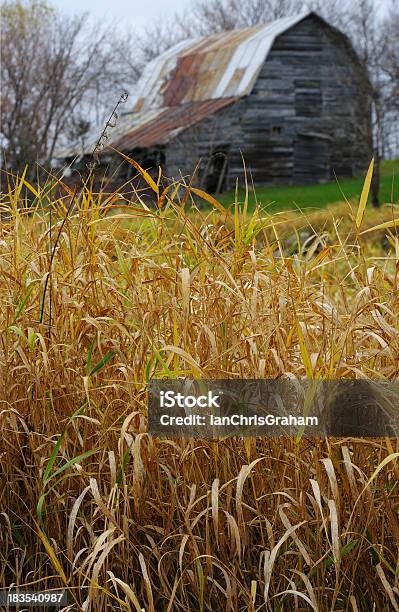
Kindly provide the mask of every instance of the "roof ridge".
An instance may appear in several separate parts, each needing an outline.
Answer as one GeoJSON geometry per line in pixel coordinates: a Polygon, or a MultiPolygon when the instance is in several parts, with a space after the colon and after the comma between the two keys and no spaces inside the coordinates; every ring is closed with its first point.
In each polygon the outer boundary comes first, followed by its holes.
{"type": "Polygon", "coordinates": [[[190,37],[182,40],[176,43],[148,63],[147,66],[158,60],[172,56],[176,54],[181,47],[184,52],[185,48],[189,49],[191,45],[208,41],[215,39],[226,37],[226,39],[230,35],[252,30],[261,30],[266,27],[268,28],[273,26],[276,24],[281,24],[287,20],[298,19],[302,19],[313,14],[317,14],[315,11],[306,9],[293,15],[278,18],[271,21],[255,24],[251,26],[246,26],[218,32],[207,35],[190,37]]]}

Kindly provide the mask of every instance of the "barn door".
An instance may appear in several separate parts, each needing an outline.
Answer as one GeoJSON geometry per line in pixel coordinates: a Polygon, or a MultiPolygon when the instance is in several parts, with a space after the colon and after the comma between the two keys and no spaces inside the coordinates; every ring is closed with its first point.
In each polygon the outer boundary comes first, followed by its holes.
{"type": "Polygon", "coordinates": [[[219,193],[226,188],[226,182],[228,171],[228,165],[229,147],[227,146],[222,148],[220,147],[214,150],[209,158],[205,172],[205,188],[208,193],[219,193]]]}
{"type": "Polygon", "coordinates": [[[306,183],[325,182],[330,180],[330,137],[319,134],[298,134],[295,141],[294,152],[294,182],[301,183],[306,183]]]}

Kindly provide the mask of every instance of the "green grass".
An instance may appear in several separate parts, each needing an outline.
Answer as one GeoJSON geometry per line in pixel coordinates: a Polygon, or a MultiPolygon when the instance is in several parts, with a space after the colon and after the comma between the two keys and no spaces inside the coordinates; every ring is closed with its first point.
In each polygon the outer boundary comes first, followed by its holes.
{"type": "MultiPolygon", "coordinates": [[[[323,184],[260,187],[256,189],[256,199],[253,191],[249,195],[249,208],[253,210],[256,200],[271,212],[277,212],[283,210],[299,208],[321,208],[344,200],[343,194],[347,200],[354,199],[358,200],[364,183],[364,175],[352,179],[336,180],[323,184]]],[[[399,198],[399,160],[388,160],[381,163],[381,173],[380,196],[381,203],[397,202],[399,198]]],[[[228,205],[234,201],[234,191],[229,191],[218,196],[218,200],[224,205],[228,205]]],[[[239,191],[239,200],[244,201],[244,190],[239,191]]]]}

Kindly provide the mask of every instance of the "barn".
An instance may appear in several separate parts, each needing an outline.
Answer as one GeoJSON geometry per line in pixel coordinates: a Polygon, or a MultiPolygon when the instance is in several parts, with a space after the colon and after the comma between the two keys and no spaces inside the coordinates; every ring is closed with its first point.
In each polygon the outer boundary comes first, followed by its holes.
{"type": "MultiPolygon", "coordinates": [[[[133,101],[129,97],[130,111],[123,114],[106,144],[133,157],[146,169],[155,171],[161,165],[166,176],[175,179],[195,173],[195,182],[213,194],[234,187],[237,177],[242,180],[246,167],[255,185],[325,182],[333,178],[354,176],[364,170],[370,158],[371,132],[370,110],[365,93],[367,77],[347,37],[312,11],[247,28],[180,42],[147,65],[137,85],[133,101]]],[[[98,131],[62,153],[62,158],[70,161],[76,156],[75,169],[83,168],[98,138],[98,131]]],[[[133,168],[120,160],[108,145],[101,155],[101,169],[116,172],[120,181],[130,181],[133,168]]]]}

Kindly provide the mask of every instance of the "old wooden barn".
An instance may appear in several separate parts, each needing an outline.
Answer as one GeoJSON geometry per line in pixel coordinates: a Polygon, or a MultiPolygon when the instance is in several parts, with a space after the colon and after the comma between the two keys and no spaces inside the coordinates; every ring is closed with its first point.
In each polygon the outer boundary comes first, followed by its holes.
{"type": "MultiPolygon", "coordinates": [[[[243,158],[255,185],[324,182],[336,177],[354,176],[364,169],[369,160],[371,135],[370,114],[364,90],[366,76],[348,39],[313,12],[303,14],[252,27],[179,43],[147,65],[137,85],[131,111],[121,117],[107,144],[135,158],[147,169],[162,166],[167,177],[174,178],[192,174],[196,167],[196,182],[211,192],[218,192],[234,186],[237,177],[242,178],[244,171],[243,158]]],[[[79,156],[75,168],[82,167],[90,154],[98,136],[97,132],[63,153],[63,159],[79,156]]],[[[118,179],[129,180],[133,168],[119,159],[109,148],[102,152],[102,170],[118,165],[118,179]]]]}

